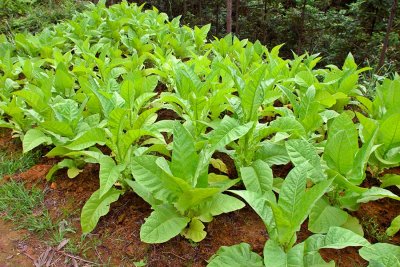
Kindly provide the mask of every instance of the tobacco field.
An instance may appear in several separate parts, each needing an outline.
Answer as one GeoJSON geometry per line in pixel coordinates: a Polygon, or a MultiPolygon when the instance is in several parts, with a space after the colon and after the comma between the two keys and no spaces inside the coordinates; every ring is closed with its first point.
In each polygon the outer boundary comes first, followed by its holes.
{"type": "MultiPolygon", "coordinates": [[[[396,74],[389,78],[377,79],[373,85],[373,94],[360,77],[371,69],[358,67],[352,55],[348,55],[342,66],[319,64],[321,57],[309,54],[293,55],[293,60],[279,57],[280,46],[268,48],[259,42],[241,40],[230,34],[222,38],[206,39],[211,25],[191,28],[180,24],[179,17],[171,19],[156,9],[144,10],[142,5],[123,3],[107,7],[103,4],[92,5],[72,19],[47,28],[37,34],[17,33],[11,40],[0,34],[0,127],[11,140],[21,140],[22,153],[42,152],[42,159],[51,165],[41,177],[41,182],[51,184],[66,180],[70,186],[96,185],[79,210],[80,233],[86,235],[97,232],[107,218],[131,195],[136,199],[117,211],[116,218],[130,206],[140,205],[147,215],[141,220],[137,220],[138,234],[133,238],[138,247],[147,244],[161,250],[164,245],[173,242],[185,243],[191,249],[197,249],[213,239],[208,233],[211,226],[228,218],[254,218],[259,221],[238,235],[233,234],[238,229],[225,227],[220,234],[234,237],[226,244],[222,243],[193,260],[185,258],[173,263],[147,258],[148,266],[306,266],[400,266],[400,103],[400,77],[396,74]],[[383,206],[378,218],[390,213],[383,224],[386,239],[380,242],[369,235],[361,216],[368,208],[383,206]],[[350,249],[359,259],[360,265],[350,265],[351,256],[344,257],[340,263],[320,252],[350,249]],[[245,238],[245,234],[258,235],[257,246],[245,238]],[[91,179],[80,178],[89,169],[93,170],[91,179]]],[[[121,220],[135,221],[128,215],[121,220]]]]}

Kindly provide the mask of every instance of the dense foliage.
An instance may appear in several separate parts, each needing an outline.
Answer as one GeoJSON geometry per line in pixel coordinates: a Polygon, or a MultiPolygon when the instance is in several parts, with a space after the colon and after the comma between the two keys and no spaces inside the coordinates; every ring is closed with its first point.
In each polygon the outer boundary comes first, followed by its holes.
{"type": "MultiPolygon", "coordinates": [[[[233,25],[232,30],[238,38],[247,38],[252,41],[260,40],[264,44],[271,47],[285,43],[282,52],[285,57],[291,57],[293,51],[299,54],[306,52],[312,53],[321,53],[324,64],[342,64],[349,51],[355,55],[357,61],[365,65],[377,66],[389,18],[389,10],[394,0],[343,0],[339,1],[313,0],[230,0],[233,4],[232,15],[233,25]]],[[[227,0],[200,0],[196,1],[182,0],[172,0],[168,1],[160,0],[138,0],[133,2],[142,3],[146,2],[157,7],[172,16],[182,15],[182,19],[185,24],[196,25],[202,25],[213,22],[209,37],[223,37],[227,30],[225,26],[227,14],[226,7],[227,0]]],[[[400,26],[399,7],[390,37],[390,41],[385,68],[380,71],[398,71],[400,66],[400,43],[399,38],[400,26]]],[[[107,2],[119,2],[111,0],[107,2]]]]}
{"type": "MultiPolygon", "coordinates": [[[[400,199],[396,194],[385,188],[400,185],[399,175],[382,175],[385,169],[400,166],[400,110],[395,101],[399,98],[400,76],[376,83],[376,97],[371,100],[359,83],[360,75],[369,68],[359,69],[350,53],[341,67],[330,65],[324,68],[316,68],[321,57],[305,54],[289,60],[279,57],[280,46],[268,49],[259,42],[251,42],[228,35],[208,43],[206,38],[211,25],[192,28],[180,25],[179,18],[169,20],[167,15],[155,9],[143,11],[142,7],[124,2],[107,8],[102,4],[92,5],[88,11],[76,15],[74,19],[43,30],[37,34],[15,34],[13,43],[0,35],[0,127],[11,128],[14,136],[22,139],[24,152],[28,152],[43,144],[51,149],[46,156],[62,159],[48,172],[47,179],[55,179],[58,169],[67,168],[69,178],[77,177],[86,163],[100,164],[100,187],[88,200],[80,214],[83,233],[93,232],[101,216],[108,213],[111,204],[126,192],[132,190],[152,206],[153,211],[141,228],[140,239],[151,244],[165,242],[180,234],[197,243],[206,237],[205,225],[216,216],[242,208],[244,204],[236,195],[246,201],[264,221],[270,238],[265,245],[263,260],[245,244],[220,249],[209,266],[231,266],[230,261],[245,262],[254,266],[320,266],[326,264],[317,251],[322,248],[362,247],[359,254],[374,265],[395,266],[400,263],[399,247],[389,244],[371,244],[364,238],[362,226],[348,211],[357,210],[360,204],[382,198],[400,199]],[[240,177],[228,177],[226,163],[215,157],[217,151],[232,158],[240,177]],[[290,163],[295,166],[286,177],[274,177],[271,168],[290,163]],[[297,243],[297,233],[305,219],[313,235],[301,243],[297,243]],[[380,182],[380,187],[363,188],[367,167],[380,182]],[[243,183],[242,190],[226,191],[239,182],[243,183]]],[[[398,218],[387,231],[393,236],[400,228],[398,218]]]]}
{"type": "Polygon", "coordinates": [[[12,35],[16,32],[26,31],[31,32],[37,32],[50,25],[58,22],[62,20],[71,18],[74,13],[84,10],[86,2],[79,0],[4,0],[0,0],[0,34],[5,34],[12,39],[12,35]]]}

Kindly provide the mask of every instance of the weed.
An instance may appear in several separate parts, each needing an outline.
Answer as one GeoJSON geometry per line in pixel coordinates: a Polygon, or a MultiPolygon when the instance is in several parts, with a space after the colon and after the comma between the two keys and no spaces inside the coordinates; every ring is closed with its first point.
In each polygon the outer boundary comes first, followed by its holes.
{"type": "Polygon", "coordinates": [[[35,151],[37,152],[29,152],[21,155],[19,154],[13,154],[7,155],[6,152],[1,152],[0,155],[0,178],[5,175],[9,174],[13,174],[17,172],[21,172],[26,170],[35,165],[40,157],[41,156],[40,151],[35,151]]]}
{"type": "Polygon", "coordinates": [[[385,232],[385,231],[381,229],[381,228],[377,222],[376,218],[372,217],[363,217],[361,221],[361,224],[365,232],[365,235],[370,237],[378,241],[379,242],[386,242],[390,239],[389,238],[385,232]]]}
{"type": "Polygon", "coordinates": [[[40,190],[34,187],[30,190],[27,190],[21,182],[11,181],[0,186],[0,213],[3,215],[2,218],[9,220],[16,224],[18,229],[24,228],[35,232],[43,233],[54,228],[47,209],[43,205],[44,197],[44,193],[40,190]]]}

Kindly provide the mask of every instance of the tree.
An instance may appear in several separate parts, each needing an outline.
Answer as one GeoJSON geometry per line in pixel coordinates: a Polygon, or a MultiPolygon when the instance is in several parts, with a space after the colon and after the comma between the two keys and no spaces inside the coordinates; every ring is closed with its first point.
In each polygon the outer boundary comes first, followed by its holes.
{"type": "Polygon", "coordinates": [[[226,29],[227,33],[231,33],[232,31],[232,0],[227,0],[226,3],[227,7],[226,24],[226,29]]]}
{"type": "Polygon", "coordinates": [[[389,42],[389,37],[391,32],[394,19],[396,12],[396,11],[398,4],[398,0],[393,0],[393,2],[390,13],[387,27],[383,45],[380,56],[380,59],[377,68],[378,70],[383,66],[385,59],[386,52],[388,48],[389,42]]]}

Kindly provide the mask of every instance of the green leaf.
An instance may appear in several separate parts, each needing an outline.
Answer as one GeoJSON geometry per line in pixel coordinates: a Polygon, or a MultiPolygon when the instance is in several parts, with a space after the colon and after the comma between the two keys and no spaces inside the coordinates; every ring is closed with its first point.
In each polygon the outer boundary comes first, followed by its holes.
{"type": "Polygon", "coordinates": [[[344,224],[347,220],[349,215],[344,211],[339,208],[330,205],[325,199],[321,198],[316,203],[312,209],[310,213],[309,218],[308,228],[311,232],[316,233],[324,233],[328,232],[329,228],[333,226],[340,226],[344,224]]]}
{"type": "Polygon", "coordinates": [[[138,183],[129,179],[125,179],[124,181],[132,188],[134,192],[138,195],[144,200],[152,206],[157,206],[162,204],[162,201],[156,199],[152,196],[151,192],[144,187],[142,186],[138,183]]]}
{"type": "Polygon", "coordinates": [[[206,236],[207,234],[204,230],[205,226],[204,225],[199,219],[193,218],[190,223],[188,228],[186,228],[183,232],[183,236],[186,238],[191,240],[195,242],[199,242],[203,240],[206,236]]]}
{"type": "Polygon", "coordinates": [[[241,209],[246,206],[243,202],[236,198],[228,195],[222,194],[217,194],[211,199],[200,204],[199,206],[199,210],[200,214],[210,214],[211,216],[215,216],[219,215],[223,213],[227,213],[241,209]]]}
{"type": "Polygon", "coordinates": [[[208,136],[209,142],[211,146],[210,150],[213,151],[218,150],[223,148],[230,143],[239,138],[243,136],[249,131],[253,124],[252,122],[242,125],[240,125],[238,121],[230,117],[225,116],[220,123],[216,129],[211,132],[208,136]]]}
{"type": "Polygon", "coordinates": [[[89,130],[69,144],[64,147],[71,150],[82,150],[95,145],[96,144],[104,145],[106,141],[106,138],[104,130],[99,128],[94,128],[89,130]]]}
{"type": "MultiPolygon", "coordinates": [[[[178,184],[175,179],[174,179],[164,171],[160,167],[156,162],[158,158],[154,156],[146,155],[145,156],[135,157],[132,159],[131,166],[131,170],[135,180],[142,186],[148,190],[158,199],[165,201],[169,201],[176,200],[183,190],[183,188],[181,188],[181,184],[178,184]]],[[[187,191],[191,188],[187,183],[187,191]]],[[[181,180],[182,184],[185,181],[181,180]]]]}
{"type": "Polygon", "coordinates": [[[176,211],[173,207],[165,206],[157,206],[151,214],[145,221],[141,228],[140,233],[140,238],[142,242],[149,243],[161,243],[165,242],[178,235],[187,225],[189,223],[190,219],[179,214],[176,211]]]}
{"type": "Polygon", "coordinates": [[[374,146],[378,131],[378,129],[375,125],[375,129],[372,133],[372,135],[363,145],[357,152],[354,160],[354,164],[352,169],[347,177],[349,181],[357,185],[361,184],[363,180],[364,180],[366,175],[365,172],[368,161],[370,157],[370,156],[377,147],[378,146],[374,146]]]}
{"type": "Polygon", "coordinates": [[[357,201],[359,203],[366,203],[370,201],[374,201],[379,199],[388,197],[396,200],[400,201],[400,197],[388,190],[381,188],[377,187],[373,187],[362,193],[360,197],[357,201]]]}
{"type": "Polygon", "coordinates": [[[272,170],[267,163],[261,160],[256,160],[258,161],[253,162],[251,166],[245,167],[240,168],[241,177],[245,185],[247,190],[261,194],[272,190],[273,180],[273,175],[272,170]]]}
{"type": "Polygon", "coordinates": [[[379,266],[390,267],[399,266],[400,262],[400,247],[392,244],[382,243],[377,243],[361,248],[359,251],[360,256],[371,263],[380,263],[380,265],[376,264],[374,266],[379,266]]]}
{"type": "Polygon", "coordinates": [[[300,228],[301,224],[305,221],[308,215],[310,214],[311,210],[315,204],[325,193],[329,188],[331,185],[333,181],[333,179],[329,179],[331,180],[327,180],[320,182],[312,187],[311,189],[307,190],[305,194],[302,199],[301,198],[298,205],[298,209],[295,211],[295,215],[294,218],[292,222],[292,225],[296,231],[300,230],[300,228]]]}
{"type": "Polygon", "coordinates": [[[392,220],[390,227],[386,230],[386,234],[391,237],[395,235],[400,229],[400,215],[397,216],[397,217],[392,220]]]}
{"type": "Polygon", "coordinates": [[[341,227],[350,230],[357,234],[361,236],[364,236],[364,231],[361,224],[360,223],[358,219],[359,218],[354,217],[350,215],[349,214],[347,221],[339,227],[341,227]]]}
{"type": "Polygon", "coordinates": [[[352,169],[355,156],[358,149],[358,136],[357,131],[350,117],[346,113],[342,113],[342,114],[334,119],[328,130],[328,137],[324,153],[324,157],[329,167],[336,170],[343,175],[345,175],[352,169]]]}
{"type": "Polygon", "coordinates": [[[67,96],[72,96],[71,91],[73,90],[74,82],[73,78],[71,76],[68,71],[66,67],[63,63],[60,63],[57,67],[55,75],[55,79],[54,86],[58,92],[62,93],[67,96]]]}
{"type": "Polygon", "coordinates": [[[378,143],[384,144],[383,145],[383,147],[385,151],[387,151],[400,143],[400,114],[398,113],[394,113],[396,114],[393,114],[381,123],[379,130],[378,139],[378,143]]]}
{"type": "Polygon", "coordinates": [[[98,190],[94,192],[85,204],[82,210],[81,215],[81,223],[82,231],[84,234],[92,231],[96,226],[100,218],[108,213],[110,208],[110,204],[118,200],[119,197],[122,193],[122,191],[111,188],[107,193],[100,197],[100,191],[98,190]]]}
{"type": "Polygon", "coordinates": [[[100,198],[104,196],[113,186],[116,183],[120,176],[122,171],[126,168],[122,165],[116,165],[114,161],[111,157],[106,156],[101,158],[99,162],[100,166],[99,176],[100,180],[100,198]]]}
{"type": "Polygon", "coordinates": [[[217,194],[221,191],[219,188],[192,188],[194,189],[187,190],[183,192],[177,201],[175,205],[175,206],[179,211],[183,213],[189,209],[199,204],[209,198],[217,194]]]}
{"type": "Polygon", "coordinates": [[[350,230],[342,228],[343,227],[331,227],[325,237],[324,240],[323,246],[320,248],[325,248],[340,249],[351,246],[369,246],[370,244],[365,238],[357,234],[350,230]]]}
{"type": "Polygon", "coordinates": [[[296,246],[291,249],[286,253],[283,248],[280,244],[275,241],[270,239],[266,242],[263,253],[264,255],[264,263],[265,267],[300,267],[304,266],[303,264],[304,250],[304,245],[300,244],[296,246]]]}
{"type": "Polygon", "coordinates": [[[223,267],[227,266],[236,267],[244,267],[242,266],[251,267],[263,267],[262,258],[256,253],[251,251],[250,245],[246,243],[242,243],[240,244],[228,247],[222,246],[210,260],[207,267],[223,267]]]}
{"type": "Polygon", "coordinates": [[[50,137],[46,136],[41,130],[37,129],[29,129],[24,136],[23,141],[23,152],[25,153],[31,150],[44,143],[50,144],[52,142],[50,137]]]}
{"type": "Polygon", "coordinates": [[[247,191],[231,190],[229,191],[243,198],[252,208],[258,215],[262,219],[266,226],[269,234],[271,238],[278,238],[276,230],[276,225],[274,215],[270,203],[274,203],[276,202],[274,193],[271,191],[263,195],[255,192],[247,191]]]}
{"type": "Polygon", "coordinates": [[[381,187],[384,188],[391,186],[395,186],[394,185],[399,187],[400,185],[400,175],[392,174],[385,174],[385,175],[379,178],[382,182],[381,187]]]}
{"type": "Polygon", "coordinates": [[[75,135],[69,123],[65,122],[55,121],[43,121],[45,122],[41,122],[40,125],[42,127],[46,130],[62,136],[67,136],[65,137],[73,138],[75,135]]]}
{"type": "Polygon", "coordinates": [[[296,212],[300,209],[301,201],[304,197],[306,186],[307,173],[307,169],[302,165],[291,170],[285,179],[283,183],[282,187],[280,191],[278,203],[279,207],[281,208],[283,212],[285,217],[291,222],[294,220],[296,212]]]}
{"type": "Polygon", "coordinates": [[[195,144],[193,138],[185,127],[179,123],[176,123],[174,129],[174,136],[172,152],[171,166],[171,170],[174,175],[183,179],[190,184],[195,185],[194,176],[196,172],[197,167],[199,158],[196,152],[195,144]]]}
{"type": "Polygon", "coordinates": [[[306,167],[310,175],[311,180],[315,183],[319,181],[324,180],[325,176],[322,170],[321,160],[316,151],[315,147],[307,141],[298,139],[292,139],[285,142],[286,148],[289,156],[294,165],[297,166],[304,164],[304,167],[306,167]]]}

